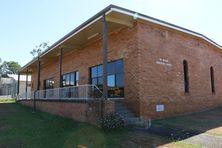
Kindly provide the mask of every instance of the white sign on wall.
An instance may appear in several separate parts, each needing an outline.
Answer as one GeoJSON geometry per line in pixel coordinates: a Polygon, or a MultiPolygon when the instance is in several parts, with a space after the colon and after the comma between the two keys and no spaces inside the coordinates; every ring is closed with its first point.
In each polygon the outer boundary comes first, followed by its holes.
{"type": "Polygon", "coordinates": [[[164,105],[163,104],[159,104],[157,105],[156,106],[156,112],[163,112],[164,110],[164,105]]]}
{"type": "Polygon", "coordinates": [[[168,66],[172,66],[172,64],[170,64],[168,60],[163,58],[159,58],[156,62],[156,64],[158,64],[168,66]]]}

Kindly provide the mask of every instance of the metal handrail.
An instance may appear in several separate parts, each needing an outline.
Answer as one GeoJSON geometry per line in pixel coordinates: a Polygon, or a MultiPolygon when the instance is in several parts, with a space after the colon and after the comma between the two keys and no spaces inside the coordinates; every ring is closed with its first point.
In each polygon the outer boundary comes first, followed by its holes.
{"type": "MultiPolygon", "coordinates": [[[[101,90],[95,85],[91,85],[87,84],[85,85],[73,86],[58,88],[42,90],[39,90],[31,93],[31,100],[32,98],[33,100],[35,95],[35,99],[40,99],[51,100],[51,99],[56,100],[54,99],[63,100],[82,100],[97,99],[102,98],[103,94],[101,90]]],[[[19,98],[19,100],[22,100],[26,98],[24,98],[19,98]]]]}

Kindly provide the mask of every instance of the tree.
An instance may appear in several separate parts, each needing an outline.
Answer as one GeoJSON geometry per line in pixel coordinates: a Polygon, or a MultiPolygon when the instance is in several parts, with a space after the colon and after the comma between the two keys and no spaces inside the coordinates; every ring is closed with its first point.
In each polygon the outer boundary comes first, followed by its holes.
{"type": "Polygon", "coordinates": [[[35,46],[35,47],[30,53],[33,57],[34,59],[37,55],[38,57],[42,52],[48,48],[49,48],[48,43],[49,42],[44,42],[40,44],[41,45],[35,46]]]}
{"type": "Polygon", "coordinates": [[[4,74],[4,72],[2,63],[2,59],[0,57],[0,79],[4,74]]]}
{"type": "Polygon", "coordinates": [[[7,68],[7,74],[17,74],[19,69],[22,67],[17,63],[19,62],[12,61],[8,61],[10,62],[5,62],[2,64],[6,63],[5,64],[7,68]]]}
{"type": "Polygon", "coordinates": [[[12,61],[6,62],[8,61],[5,61],[1,64],[0,62],[0,76],[3,77],[7,75],[8,74],[17,74],[19,69],[22,67],[17,63],[19,62],[12,61]]]}
{"type": "MultiPolygon", "coordinates": [[[[0,58],[0,78],[2,77],[3,74],[3,71],[2,71],[2,59],[0,58]]],[[[1,79],[0,79],[1,80],[1,79]]]]}

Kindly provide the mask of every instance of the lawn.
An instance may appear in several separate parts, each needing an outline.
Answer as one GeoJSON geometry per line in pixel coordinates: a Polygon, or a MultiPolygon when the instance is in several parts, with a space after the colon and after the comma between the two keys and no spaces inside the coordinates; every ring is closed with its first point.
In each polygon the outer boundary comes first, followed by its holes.
{"type": "Polygon", "coordinates": [[[134,131],[128,129],[113,131],[104,131],[96,127],[86,123],[76,122],[72,120],[42,112],[38,111],[33,112],[32,108],[26,107],[16,103],[2,103],[0,106],[0,147],[14,148],[14,147],[18,148],[22,147],[27,148],[63,148],[73,148],[79,145],[86,146],[91,148],[116,147],[138,147],[140,146],[145,147],[148,145],[158,146],[169,141],[167,139],[145,133],[138,133],[134,131]]]}
{"type": "MultiPolygon", "coordinates": [[[[176,140],[169,137],[151,134],[150,132],[146,131],[135,130],[127,128],[123,130],[109,131],[105,131],[95,126],[85,123],[78,122],[61,117],[38,111],[33,112],[33,109],[16,103],[12,101],[5,100],[4,103],[0,103],[0,148],[4,147],[11,148],[61,148],[87,147],[92,148],[117,148],[121,147],[125,148],[150,147],[196,147],[202,147],[202,145],[189,143],[183,140],[176,140]]],[[[206,133],[212,135],[217,135],[221,136],[222,132],[221,128],[222,122],[221,115],[222,117],[222,108],[218,108],[210,111],[183,116],[153,121],[153,125],[165,128],[177,128],[197,131],[202,133],[206,133]]]]}
{"type": "Polygon", "coordinates": [[[0,103],[15,103],[17,101],[15,99],[11,98],[0,98],[0,103]]]}

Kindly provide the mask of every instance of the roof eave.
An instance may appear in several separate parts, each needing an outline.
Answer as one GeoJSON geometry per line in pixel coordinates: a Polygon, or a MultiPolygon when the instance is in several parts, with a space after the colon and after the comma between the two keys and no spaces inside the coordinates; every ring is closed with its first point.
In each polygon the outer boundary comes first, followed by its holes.
{"type": "Polygon", "coordinates": [[[37,61],[38,59],[38,57],[40,57],[44,56],[44,55],[52,50],[63,43],[67,38],[69,38],[79,30],[87,25],[98,18],[102,16],[102,15],[107,13],[112,7],[117,7],[113,5],[110,5],[108,6],[90,18],[86,21],[70,32],[64,36],[52,45],[46,50],[44,51],[37,57],[32,60],[21,68],[19,71],[20,72],[24,70],[30,65],[37,61]]]}
{"type": "MultiPolygon", "coordinates": [[[[148,16],[143,14],[130,10],[114,5],[109,5],[109,6],[105,8],[80,25],[69,33],[56,42],[52,45],[46,50],[39,55],[39,57],[42,57],[49,52],[63,43],[69,38],[71,37],[77,32],[100,17],[108,12],[115,11],[126,15],[133,16],[136,14],[139,19],[141,19],[161,25],[169,28],[174,29],[181,32],[187,33],[194,36],[204,39],[204,40],[220,49],[222,49],[222,46],[221,46],[209,38],[200,33],[181,27],[167,22],[148,16]]],[[[34,59],[21,68],[19,71],[21,71],[25,70],[28,66],[32,64],[38,60],[38,57],[34,59]]]]}

